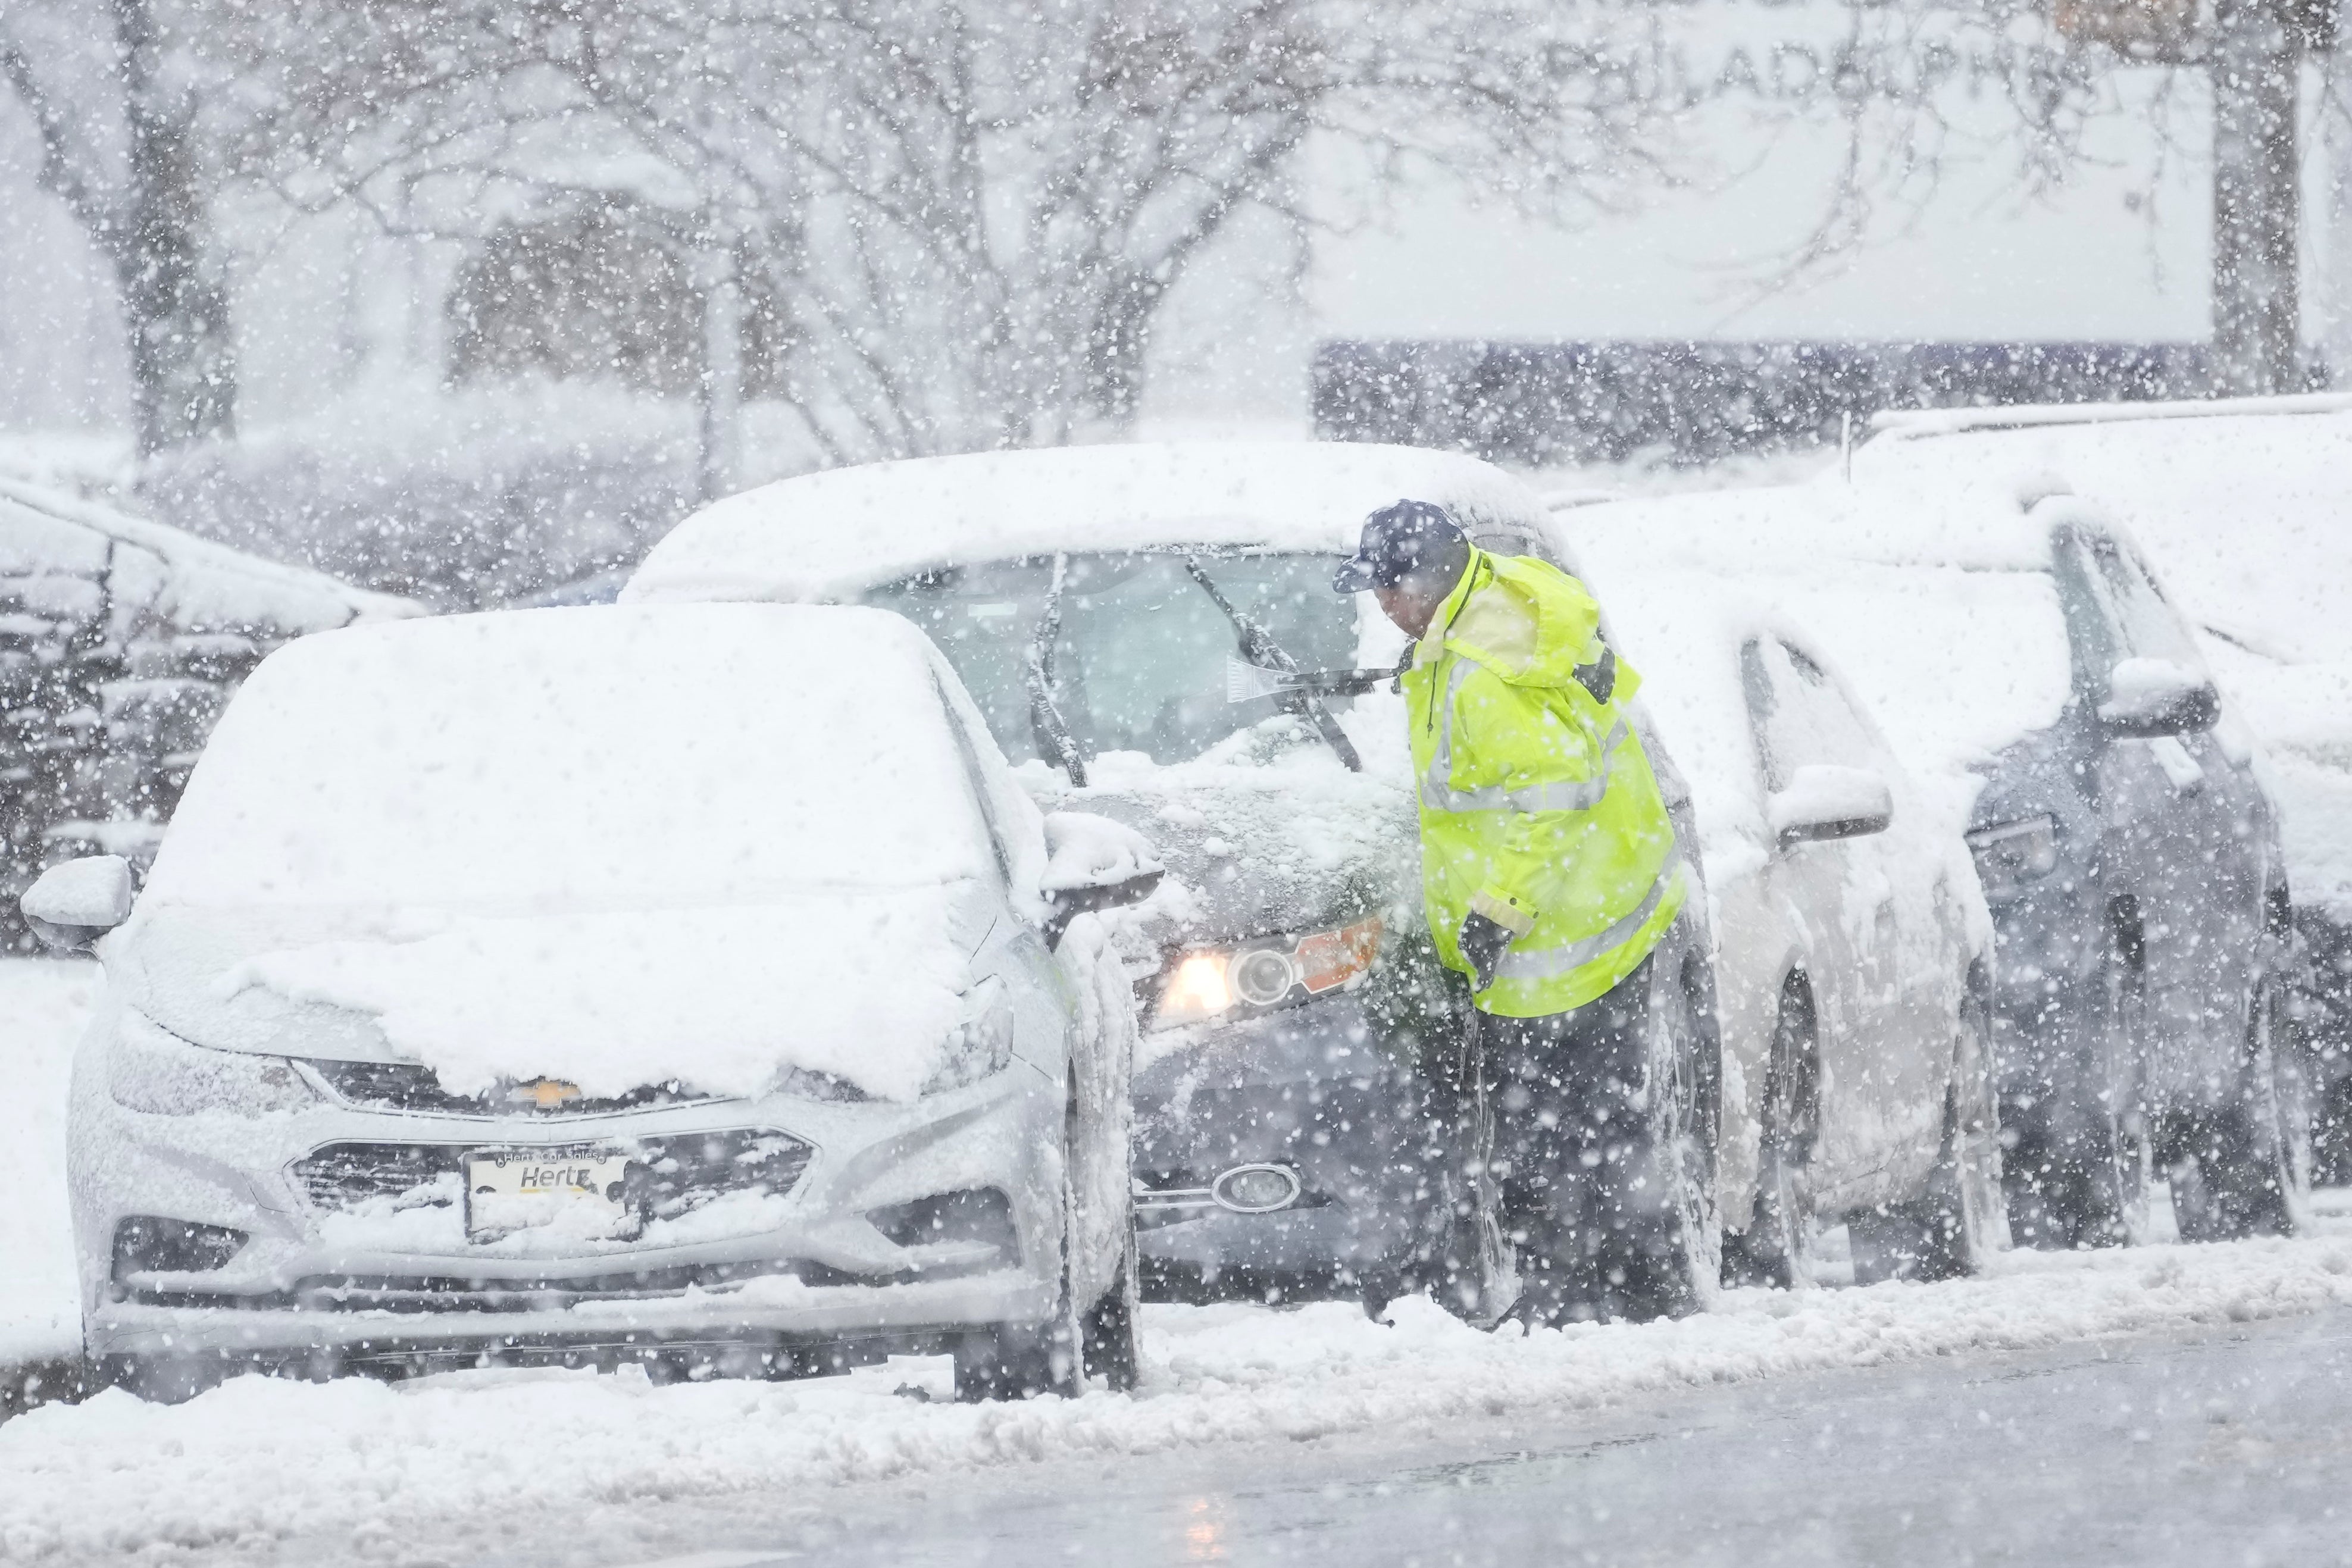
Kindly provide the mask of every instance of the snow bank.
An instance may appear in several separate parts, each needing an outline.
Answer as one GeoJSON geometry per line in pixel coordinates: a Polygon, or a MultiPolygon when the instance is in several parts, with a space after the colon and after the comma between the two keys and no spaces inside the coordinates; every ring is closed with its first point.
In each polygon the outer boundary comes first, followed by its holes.
{"type": "Polygon", "coordinates": [[[66,1186],[66,1104],[71,1054],[94,1005],[101,977],[96,966],[85,962],[37,959],[0,959],[0,1069],[5,1069],[7,1092],[0,1100],[0,1370],[8,1364],[78,1354],[80,1342],[78,1296],[66,1186]]]}
{"type": "Polygon", "coordinates": [[[462,1531],[468,1538],[528,1507],[562,1513],[698,1496],[755,1495],[805,1500],[812,1489],[1074,1458],[1106,1458],[1381,1429],[1535,1409],[1589,1408],[1679,1388],[2281,1316],[2352,1303],[2352,1237],[2315,1239],[2073,1255],[2012,1254],[1989,1280],[1809,1292],[1727,1291],[1722,1311],[1677,1322],[1485,1335],[1418,1299],[1397,1303],[1388,1327],[1341,1303],[1280,1312],[1246,1305],[1145,1310],[1141,1391],[997,1406],[940,1406],[892,1396],[903,1384],[945,1395],[945,1362],[901,1362],[853,1377],[779,1385],[735,1382],[656,1388],[635,1373],[491,1372],[452,1375],[391,1387],[352,1379],[320,1386],[244,1377],[176,1408],[142,1405],[121,1392],[34,1412],[0,1428],[0,1559],[68,1562],[105,1553],[271,1560],[286,1540],[348,1539],[353,1552],[462,1531]],[[561,1463],[516,1434],[561,1434],[561,1463]]]}
{"type": "Polygon", "coordinates": [[[855,597],[872,586],[957,560],[1018,559],[1075,549],[1140,549],[1179,543],[1352,553],[1369,512],[1403,497],[1433,500],[1448,507],[1466,528],[1490,527],[1537,538],[1546,527],[1546,511],[1532,491],[1494,466],[1461,455],[1364,444],[1206,443],[1088,446],[919,459],[815,473],[733,496],[694,514],[654,549],[622,596],[625,601],[707,599],[824,600],[855,597]]]}
{"type": "Polygon", "coordinates": [[[551,1072],[609,1093],[676,1076],[709,1092],[757,1092],[781,1062],[841,1076],[882,1097],[910,1098],[937,1065],[969,979],[952,925],[958,901],[997,873],[941,703],[938,654],[908,622],[875,611],[732,605],[539,611],[425,622],[310,639],[275,654],[247,683],[196,772],[132,919],[107,946],[144,1011],[202,1043],[267,1048],[236,1023],[272,994],[370,1016],[394,1051],[434,1066],[452,1090],[551,1072]]]}

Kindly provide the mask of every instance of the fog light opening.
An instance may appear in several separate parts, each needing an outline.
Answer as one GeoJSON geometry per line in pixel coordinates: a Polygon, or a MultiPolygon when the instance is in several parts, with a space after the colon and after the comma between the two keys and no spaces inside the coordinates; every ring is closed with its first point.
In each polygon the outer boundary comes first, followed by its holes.
{"type": "Polygon", "coordinates": [[[1211,1193],[1220,1206],[1233,1212],[1247,1214],[1267,1213],[1289,1207],[1298,1200],[1303,1187],[1297,1175],[1287,1167],[1263,1163],[1233,1167],[1215,1177],[1211,1193]]]}
{"type": "Polygon", "coordinates": [[[131,1273],[193,1273],[215,1271],[226,1265],[247,1242],[247,1234],[232,1228],[152,1216],[131,1216],[119,1221],[114,1236],[112,1275],[117,1281],[131,1273]]]}

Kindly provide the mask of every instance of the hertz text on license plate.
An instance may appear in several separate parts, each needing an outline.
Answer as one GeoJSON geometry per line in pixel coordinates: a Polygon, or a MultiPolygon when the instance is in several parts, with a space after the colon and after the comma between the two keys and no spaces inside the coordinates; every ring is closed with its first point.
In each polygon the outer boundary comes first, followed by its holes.
{"type": "Polygon", "coordinates": [[[466,1156],[467,1226],[469,1239],[487,1242],[521,1230],[544,1230],[579,1239],[626,1239],[638,1234],[641,1216],[627,1189],[628,1155],[608,1149],[580,1149],[483,1151],[466,1156]]]}

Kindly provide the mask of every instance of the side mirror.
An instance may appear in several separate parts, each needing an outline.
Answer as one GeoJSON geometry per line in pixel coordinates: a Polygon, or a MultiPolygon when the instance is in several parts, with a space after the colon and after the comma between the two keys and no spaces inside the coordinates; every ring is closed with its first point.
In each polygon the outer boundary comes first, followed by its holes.
{"type": "Polygon", "coordinates": [[[1092,813],[1059,811],[1046,814],[1043,821],[1049,857],[1039,884],[1049,908],[1044,930],[1049,946],[1057,945],[1071,919],[1082,913],[1134,904],[1150,895],[1162,879],[1163,871],[1149,841],[1123,823],[1092,813]]]}
{"type": "Polygon", "coordinates": [[[2204,675],[2168,660],[2136,656],[2117,663],[2109,674],[2107,700],[2099,705],[2096,716],[2110,732],[2128,738],[2148,738],[2200,732],[2212,728],[2220,717],[2220,700],[2217,691],[2204,675]]]}
{"type": "Polygon", "coordinates": [[[1803,842],[1842,840],[1883,832],[1892,821],[1893,804],[1890,787],[1879,774],[1868,769],[1830,765],[1813,765],[1797,768],[1787,788],[1771,795],[1767,803],[1767,819],[1782,848],[1803,842]]]}
{"type": "Polygon", "coordinates": [[[129,917],[134,890],[130,864],[123,857],[110,854],[79,858],[53,866],[40,875],[20,897],[20,909],[37,937],[47,946],[65,951],[83,950],[129,917]]]}

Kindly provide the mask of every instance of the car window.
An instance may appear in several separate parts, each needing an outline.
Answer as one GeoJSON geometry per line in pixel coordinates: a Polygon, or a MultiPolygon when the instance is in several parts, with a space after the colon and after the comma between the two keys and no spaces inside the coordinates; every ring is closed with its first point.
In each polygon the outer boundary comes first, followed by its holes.
{"type": "Polygon", "coordinates": [[[1874,727],[1838,683],[1811,657],[1775,637],[1750,640],[1741,651],[1742,682],[1769,790],[1785,789],[1799,768],[1819,765],[1869,768],[1878,767],[1881,747],[1874,727]]]}
{"type": "Polygon", "coordinates": [[[2072,527],[2060,528],[2053,541],[2053,567],[2075,652],[2081,687],[2095,700],[2105,700],[2108,675],[2116,663],[2128,658],[2162,659],[2196,672],[2205,667],[2185,624],[2137,556],[2114,538],[2072,527]]]}
{"type": "MultiPolygon", "coordinates": [[[[1278,710],[1273,699],[1228,703],[1225,664],[1239,647],[1234,624],[1187,571],[1181,552],[1075,553],[1066,557],[1057,635],[1053,639],[1049,689],[1083,755],[1139,751],[1161,763],[1183,761],[1278,710]]],[[[975,563],[928,573],[875,590],[866,601],[908,615],[929,633],[970,690],[1005,756],[1015,763],[1040,756],[1026,683],[1030,648],[1047,610],[1055,568],[1050,558],[975,563]]],[[[1303,669],[1349,667],[1356,663],[1358,626],[1354,601],[1329,590],[1336,556],[1204,551],[1195,557],[1223,596],[1273,635],[1303,669]]]]}

